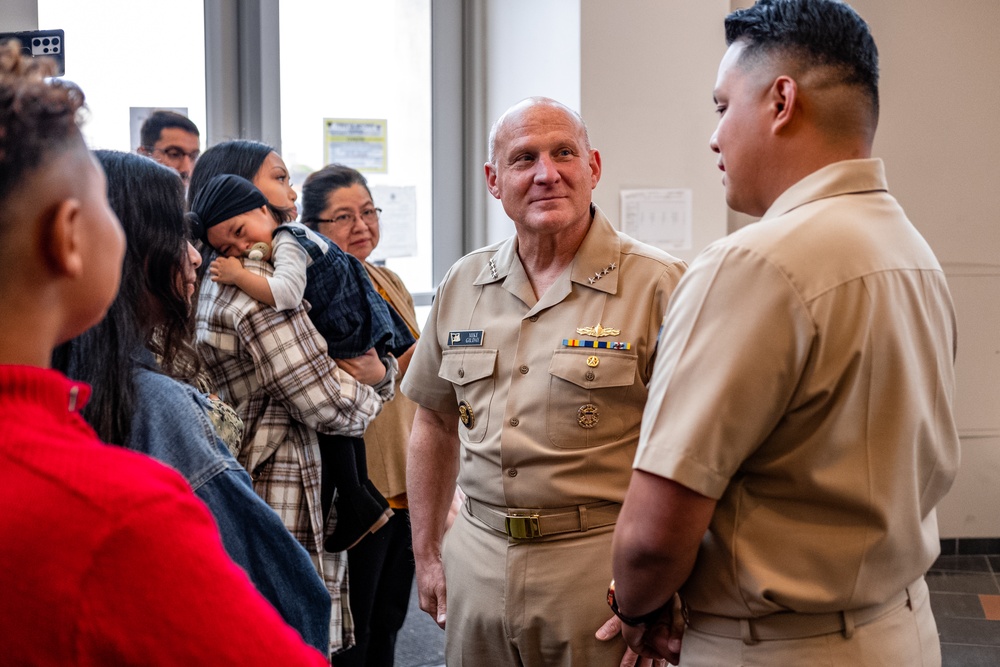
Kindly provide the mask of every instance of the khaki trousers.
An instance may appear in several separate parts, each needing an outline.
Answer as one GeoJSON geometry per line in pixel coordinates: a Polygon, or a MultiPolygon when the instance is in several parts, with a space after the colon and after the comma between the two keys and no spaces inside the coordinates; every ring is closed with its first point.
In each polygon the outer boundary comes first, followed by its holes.
{"type": "Polygon", "coordinates": [[[739,639],[714,636],[688,628],[683,638],[680,667],[737,667],[856,666],[941,667],[940,643],[930,606],[928,588],[922,578],[911,590],[911,601],[900,605],[874,621],[855,628],[853,636],[849,640],[840,632],[802,639],[763,641],[750,646],[739,639]]]}
{"type": "Polygon", "coordinates": [[[594,638],[595,631],[612,615],[605,601],[611,574],[611,541],[614,526],[513,543],[506,536],[484,526],[464,508],[445,538],[443,553],[447,590],[446,663],[449,667],[590,667],[617,667],[626,648],[621,638],[602,643],[594,638]]]}

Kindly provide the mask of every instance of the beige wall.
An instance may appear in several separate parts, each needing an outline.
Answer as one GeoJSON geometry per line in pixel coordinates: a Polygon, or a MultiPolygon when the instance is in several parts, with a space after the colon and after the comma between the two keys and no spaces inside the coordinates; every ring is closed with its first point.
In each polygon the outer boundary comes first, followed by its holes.
{"type": "MultiPolygon", "coordinates": [[[[952,491],[939,508],[942,537],[1000,536],[1000,331],[1000,239],[995,218],[1000,207],[1000,135],[995,118],[1000,108],[1000,42],[993,33],[1000,22],[1000,1],[984,0],[889,2],[882,0],[853,0],[852,5],[868,20],[880,49],[882,70],[882,117],[874,153],[885,160],[890,188],[937,253],[949,276],[959,320],[958,416],[963,446],[963,467],[952,491]]],[[[603,153],[605,172],[594,199],[618,223],[618,190],[630,187],[692,188],[696,242],[687,259],[737,221],[726,208],[718,172],[707,144],[715,123],[711,97],[718,61],[724,50],[722,20],[729,9],[751,3],[741,0],[581,0],[581,109],[596,147],[603,153]]]]}
{"type": "Polygon", "coordinates": [[[594,199],[616,226],[620,224],[619,191],[632,188],[679,188],[692,189],[693,247],[687,251],[670,251],[688,261],[705,245],[725,234],[727,216],[719,172],[708,144],[715,122],[712,92],[719,59],[725,50],[721,18],[728,12],[729,0],[581,0],[581,111],[588,125],[592,143],[603,155],[603,175],[594,199]]]}

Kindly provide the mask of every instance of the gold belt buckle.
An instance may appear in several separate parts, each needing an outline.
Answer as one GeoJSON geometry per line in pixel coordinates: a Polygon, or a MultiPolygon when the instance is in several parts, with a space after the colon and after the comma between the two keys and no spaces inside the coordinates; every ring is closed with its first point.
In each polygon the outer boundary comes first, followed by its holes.
{"type": "Polygon", "coordinates": [[[522,516],[508,515],[505,518],[505,531],[508,536],[517,539],[529,539],[541,536],[539,525],[539,515],[534,514],[522,516]]]}

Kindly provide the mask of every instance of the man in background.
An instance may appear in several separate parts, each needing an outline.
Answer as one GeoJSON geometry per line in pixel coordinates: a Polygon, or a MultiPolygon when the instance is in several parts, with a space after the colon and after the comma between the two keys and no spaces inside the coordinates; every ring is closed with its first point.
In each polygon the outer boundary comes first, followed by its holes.
{"type": "Polygon", "coordinates": [[[200,134],[196,125],[189,119],[181,114],[166,110],[156,110],[146,119],[140,129],[140,145],[137,150],[139,154],[151,157],[158,162],[177,171],[187,187],[194,164],[200,153],[200,134]]]}

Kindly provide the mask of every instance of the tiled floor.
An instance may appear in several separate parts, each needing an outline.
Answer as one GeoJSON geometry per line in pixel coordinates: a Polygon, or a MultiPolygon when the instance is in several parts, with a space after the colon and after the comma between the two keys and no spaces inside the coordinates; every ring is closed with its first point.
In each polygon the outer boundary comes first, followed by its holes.
{"type": "Polygon", "coordinates": [[[395,667],[444,667],[444,631],[440,629],[429,615],[419,609],[415,581],[411,591],[407,617],[397,637],[395,657],[395,667]]]}
{"type": "Polygon", "coordinates": [[[943,667],[995,667],[1000,665],[1000,555],[941,555],[926,577],[931,594],[931,603],[941,640],[943,667]]]}
{"type": "MultiPolygon", "coordinates": [[[[1000,667],[1000,555],[959,555],[957,546],[945,540],[942,545],[942,554],[926,577],[931,593],[931,602],[941,639],[943,667],[1000,667]]],[[[397,642],[397,667],[439,666],[443,661],[443,633],[428,616],[417,608],[414,589],[408,616],[397,642]]],[[[1000,551],[990,545],[989,551],[1000,551]]]]}

